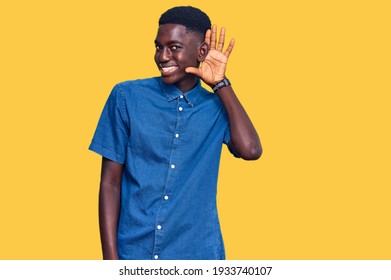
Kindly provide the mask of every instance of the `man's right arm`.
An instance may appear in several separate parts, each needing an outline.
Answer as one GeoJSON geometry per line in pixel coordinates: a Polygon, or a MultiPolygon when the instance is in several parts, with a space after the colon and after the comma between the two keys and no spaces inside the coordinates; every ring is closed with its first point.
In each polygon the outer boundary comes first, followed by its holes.
{"type": "Polygon", "coordinates": [[[117,235],[120,206],[120,199],[121,181],[123,165],[103,157],[102,160],[102,165],[99,198],[99,221],[101,241],[102,247],[103,259],[108,260],[118,259],[117,240],[117,235]]]}

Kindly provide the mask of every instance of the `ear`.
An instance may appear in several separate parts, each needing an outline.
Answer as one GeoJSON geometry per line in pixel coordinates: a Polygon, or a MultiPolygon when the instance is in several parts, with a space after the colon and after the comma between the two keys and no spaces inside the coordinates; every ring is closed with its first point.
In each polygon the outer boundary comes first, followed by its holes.
{"type": "Polygon", "coordinates": [[[204,60],[208,54],[209,50],[209,45],[205,42],[204,42],[199,46],[198,61],[200,62],[204,61],[204,60]]]}

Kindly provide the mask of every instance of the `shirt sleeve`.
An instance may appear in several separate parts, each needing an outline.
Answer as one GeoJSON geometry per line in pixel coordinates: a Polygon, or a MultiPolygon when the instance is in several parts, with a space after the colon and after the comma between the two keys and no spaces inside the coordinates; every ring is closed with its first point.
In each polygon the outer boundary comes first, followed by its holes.
{"type": "Polygon", "coordinates": [[[228,145],[228,143],[230,139],[230,127],[228,122],[225,130],[223,142],[224,142],[224,144],[228,145]]]}
{"type": "Polygon", "coordinates": [[[116,85],[113,89],[105,105],[101,115],[94,135],[91,143],[89,149],[111,160],[121,164],[124,164],[126,157],[126,151],[129,135],[129,123],[128,116],[126,113],[124,97],[119,85],[116,85]]]}
{"type": "Polygon", "coordinates": [[[228,121],[224,135],[224,141],[223,139],[224,144],[226,144],[228,148],[228,149],[233,156],[237,158],[239,158],[241,157],[237,155],[231,146],[229,141],[230,141],[231,136],[230,133],[230,128],[229,123],[228,121]]]}

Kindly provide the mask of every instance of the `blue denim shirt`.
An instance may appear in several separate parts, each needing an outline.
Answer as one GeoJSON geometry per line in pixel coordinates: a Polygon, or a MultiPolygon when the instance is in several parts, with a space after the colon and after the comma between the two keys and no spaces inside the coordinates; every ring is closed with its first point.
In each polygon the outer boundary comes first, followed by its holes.
{"type": "Polygon", "coordinates": [[[225,254],[216,205],[216,187],[222,144],[227,144],[230,138],[229,124],[226,112],[218,96],[202,88],[199,80],[196,87],[184,94],[173,85],[164,84],[160,77],[130,81],[117,84],[112,91],[103,110],[96,131],[89,149],[109,159],[124,165],[121,189],[121,206],[118,230],[118,250],[120,259],[225,259],[225,254]]]}

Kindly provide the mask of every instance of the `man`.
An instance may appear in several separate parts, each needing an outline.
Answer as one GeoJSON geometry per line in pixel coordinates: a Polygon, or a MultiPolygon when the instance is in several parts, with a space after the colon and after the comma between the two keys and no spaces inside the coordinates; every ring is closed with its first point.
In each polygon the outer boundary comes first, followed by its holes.
{"type": "Polygon", "coordinates": [[[161,73],[160,77],[124,82],[115,86],[104,108],[90,148],[103,156],[99,200],[99,216],[103,259],[224,259],[225,255],[216,206],[216,186],[222,143],[227,144],[229,149],[235,156],[248,160],[258,159],[263,151],[255,129],[225,76],[227,60],[234,46],[234,39],[223,53],[225,32],[222,27],[218,41],[216,26],[212,26],[208,16],[199,9],[192,7],[174,7],[161,15],[155,43],[156,48],[155,61],[161,73]],[[215,91],[210,92],[201,87],[200,78],[215,91]]]}

